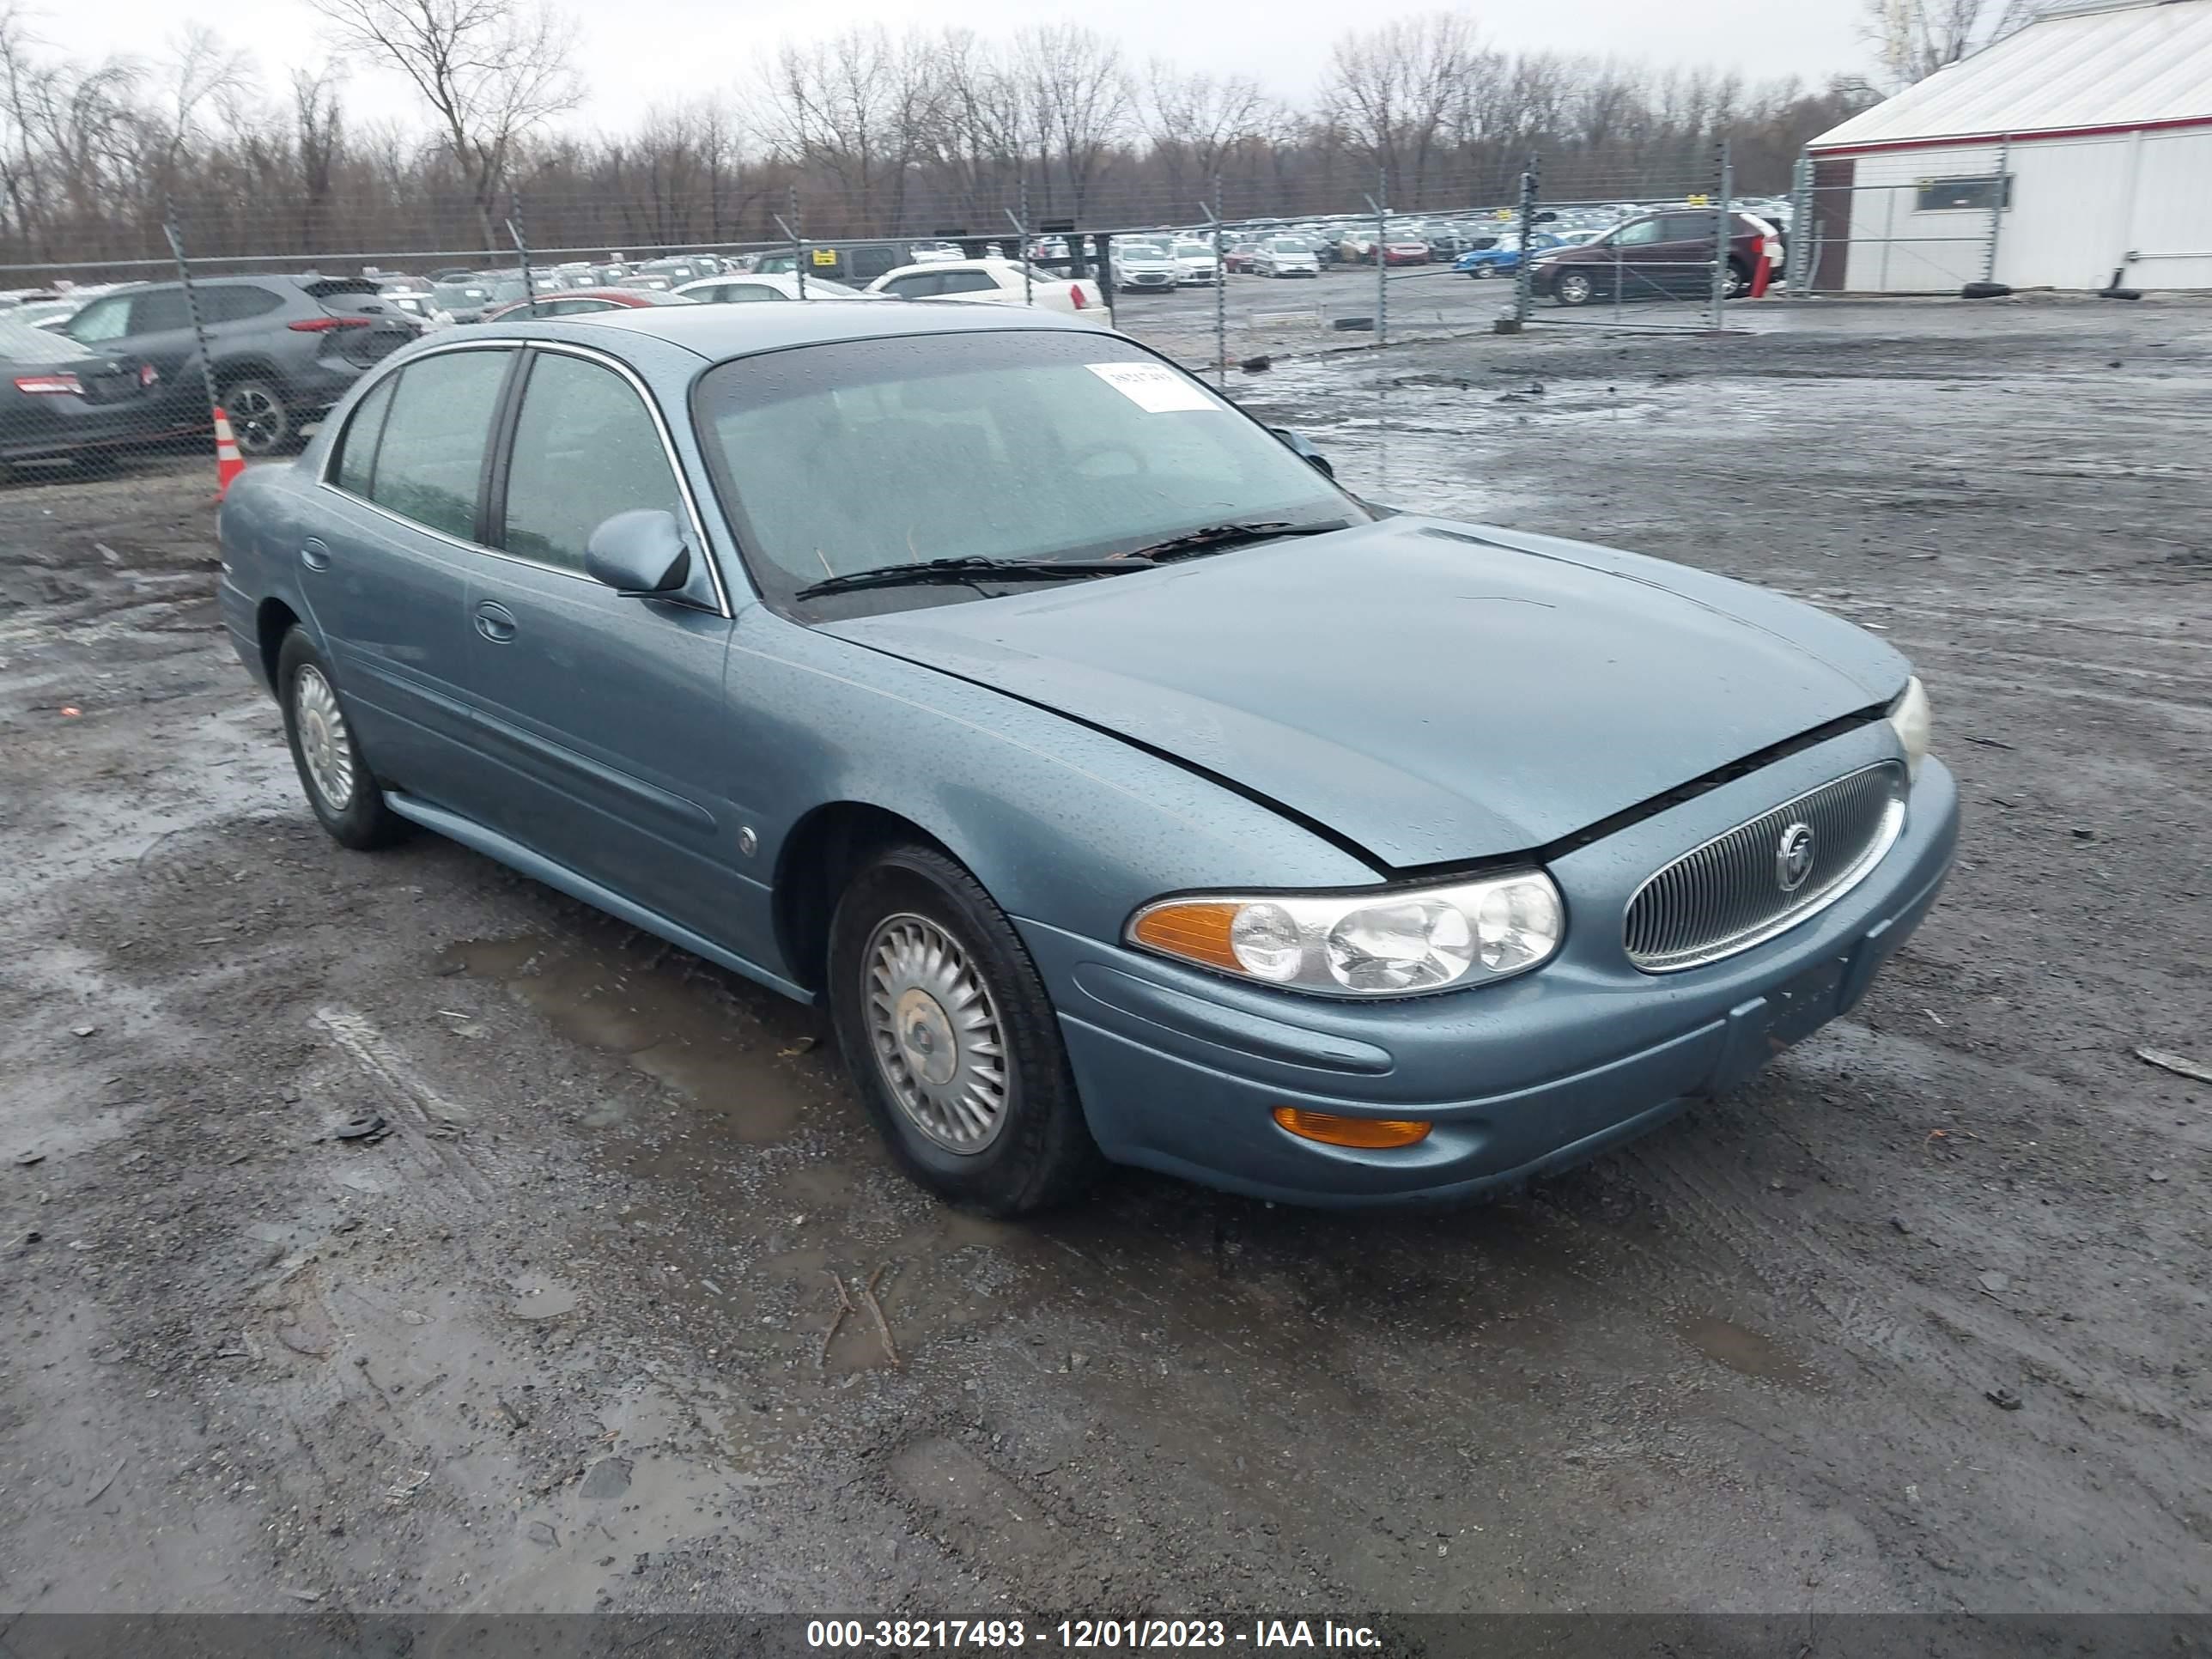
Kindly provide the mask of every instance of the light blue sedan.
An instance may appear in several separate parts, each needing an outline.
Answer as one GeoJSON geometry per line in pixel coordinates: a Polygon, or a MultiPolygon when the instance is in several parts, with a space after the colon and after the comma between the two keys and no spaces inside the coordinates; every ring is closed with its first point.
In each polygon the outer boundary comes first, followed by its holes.
{"type": "Polygon", "coordinates": [[[1919,683],[1890,645],[1826,613],[1716,576],[1596,546],[1374,507],[1339,489],[1315,455],[1133,342],[1057,316],[946,304],[665,307],[484,327],[426,340],[368,374],[296,462],[252,470],[221,509],[222,609],[240,658],[277,696],[308,805],[335,838],[362,849],[430,829],[790,997],[824,1006],[860,1098],[911,1175],[951,1201],[1010,1214],[1066,1199],[1115,1161],[1298,1203],[1379,1202],[1473,1194],[1588,1158],[1733,1084],[1856,1002],[1932,905],[1953,856],[1958,809],[1919,683]]]}

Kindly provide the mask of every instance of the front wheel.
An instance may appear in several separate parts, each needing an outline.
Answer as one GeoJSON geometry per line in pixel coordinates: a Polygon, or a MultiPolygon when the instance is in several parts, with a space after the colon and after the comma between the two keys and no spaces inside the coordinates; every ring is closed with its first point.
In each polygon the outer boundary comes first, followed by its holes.
{"type": "Polygon", "coordinates": [[[405,823],[391,811],[368,765],[324,661],[303,628],[293,627],[280,647],[276,679],[287,738],[300,780],[312,809],[326,831],[343,846],[366,851],[390,843],[404,833],[405,823]]]}
{"type": "Polygon", "coordinates": [[[1558,279],[1555,287],[1555,297],[1559,304],[1568,307],[1577,307],[1589,303],[1595,296],[1595,285],[1588,275],[1578,271],[1570,271],[1562,274],[1558,279]]]}
{"type": "Polygon", "coordinates": [[[954,1203],[1001,1217],[1026,1213],[1071,1199],[1094,1180],[1103,1162],[1087,1129],[1049,996],[1018,935],[985,890],[959,863],[929,846],[901,843],[884,851],[848,884],[831,922],[829,1003],[840,1048],[857,1092],[899,1164],[913,1179],[954,1203]]]}
{"type": "Polygon", "coordinates": [[[1479,280],[1487,280],[1494,277],[1497,273],[1495,267],[1489,264],[1477,265],[1471,273],[1474,277],[1479,280]]]}

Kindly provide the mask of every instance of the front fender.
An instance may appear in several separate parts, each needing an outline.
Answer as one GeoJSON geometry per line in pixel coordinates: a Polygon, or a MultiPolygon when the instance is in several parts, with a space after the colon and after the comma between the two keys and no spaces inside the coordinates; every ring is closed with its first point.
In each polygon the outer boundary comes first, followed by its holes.
{"type": "Polygon", "coordinates": [[[1011,915],[1073,933],[1113,939],[1136,906],[1168,891],[1237,884],[1355,886],[1380,878],[1369,864],[1267,806],[1116,737],[1006,695],[791,622],[757,605],[740,615],[726,667],[736,791],[757,804],[760,869],[784,868],[787,837],[808,812],[838,801],[871,805],[912,821],[962,861],[1011,915]]]}

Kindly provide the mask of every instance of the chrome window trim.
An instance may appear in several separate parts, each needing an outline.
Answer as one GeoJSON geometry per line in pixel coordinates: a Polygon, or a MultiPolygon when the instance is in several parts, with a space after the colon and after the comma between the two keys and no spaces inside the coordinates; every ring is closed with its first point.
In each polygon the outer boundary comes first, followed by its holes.
{"type": "MultiPolygon", "coordinates": [[[[727,620],[735,613],[720,566],[720,559],[707,535],[697,498],[674,447],[671,428],[643,379],[625,362],[599,349],[557,341],[507,337],[496,339],[473,339],[433,345],[386,369],[387,374],[403,373],[407,365],[434,356],[466,351],[549,350],[582,358],[612,369],[630,386],[651,417],[680,495],[717,599],[716,614],[727,620]]],[[[394,522],[462,550],[599,586],[589,574],[456,537],[402,515],[337,485],[331,477],[343,445],[333,444],[322,459],[317,486],[394,522]]],[[[349,428],[356,410],[349,410],[346,424],[349,428]]]]}
{"type": "Polygon", "coordinates": [[[1645,892],[1665,876],[1761,818],[1778,815],[1850,780],[1878,772],[1904,773],[1900,762],[1883,760],[1846,772],[1755,814],[1702,842],[1654,871],[1632,894],[1621,910],[1621,943],[1624,954],[1638,972],[1656,975],[1687,971],[1732,957],[1776,938],[1826,910],[1854,890],[1881,861],[1901,835],[1908,809],[1910,781],[1891,799],[1878,830],[1861,858],[1811,902],[1789,911],[1749,933],[1722,940],[1694,957],[1654,965],[1641,962],[1628,950],[1628,921],[1645,892]]]}

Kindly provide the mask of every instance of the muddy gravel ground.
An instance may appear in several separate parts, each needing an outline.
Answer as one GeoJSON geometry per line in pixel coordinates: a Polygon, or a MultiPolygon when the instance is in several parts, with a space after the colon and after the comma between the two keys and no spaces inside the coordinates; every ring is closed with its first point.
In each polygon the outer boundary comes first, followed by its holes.
{"type": "MultiPolygon", "coordinates": [[[[1942,905],[1854,1016],[1634,1147],[1492,1206],[1409,1215],[1310,1214],[1124,1175],[1075,1212],[1009,1226],[939,1208],[893,1173],[804,1012],[434,837],[368,857],[328,842],[302,805],[273,713],[219,636],[201,467],[0,490],[0,1610],[694,1610],[1021,1614],[1224,1611],[2212,1611],[2211,1089],[2136,1057],[2144,1047],[2212,1062],[2212,307],[2031,304],[1769,311],[1771,333],[1684,340],[1571,329],[1285,363],[1232,389],[1268,418],[1304,427],[1375,498],[1622,544],[1774,586],[1883,630],[1918,662],[1966,803],[1962,859],[1942,905]]],[[[1462,662],[1407,665],[1407,679],[1482,672],[1478,642],[1462,662]]]]}

